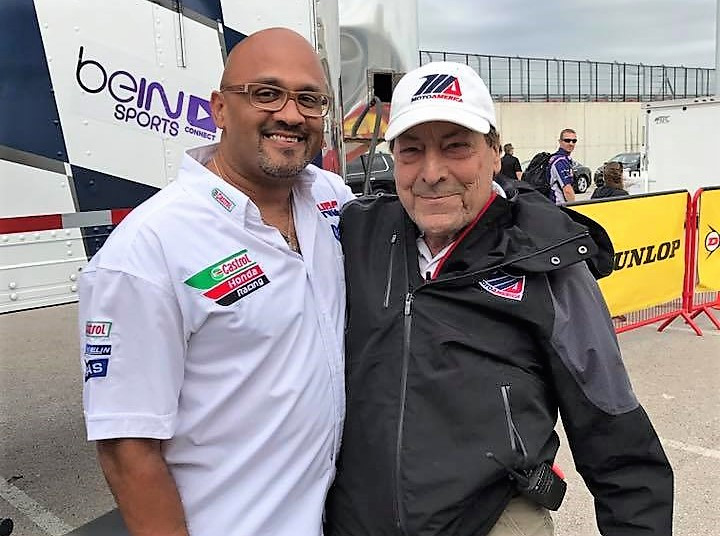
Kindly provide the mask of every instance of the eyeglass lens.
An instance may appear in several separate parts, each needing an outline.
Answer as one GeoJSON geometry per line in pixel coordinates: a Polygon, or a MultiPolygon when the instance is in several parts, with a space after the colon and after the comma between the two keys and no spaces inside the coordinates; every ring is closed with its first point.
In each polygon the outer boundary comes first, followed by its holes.
{"type": "Polygon", "coordinates": [[[322,116],[326,113],[329,103],[328,98],[324,95],[320,93],[305,91],[294,92],[277,87],[268,85],[249,85],[250,99],[251,103],[259,108],[271,111],[278,111],[284,107],[288,98],[292,98],[296,103],[300,112],[304,115],[316,117],[322,116]]]}
{"type": "Polygon", "coordinates": [[[578,139],[564,138],[561,140],[566,143],[573,143],[573,144],[577,143],[578,139]]]}

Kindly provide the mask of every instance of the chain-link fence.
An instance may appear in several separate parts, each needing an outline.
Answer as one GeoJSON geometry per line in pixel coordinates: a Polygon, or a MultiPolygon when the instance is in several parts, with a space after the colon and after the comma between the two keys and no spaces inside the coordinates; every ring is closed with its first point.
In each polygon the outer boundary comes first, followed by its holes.
{"type": "Polygon", "coordinates": [[[494,98],[500,101],[561,101],[602,101],[606,102],[641,101],[653,101],[680,98],[690,98],[710,95],[714,84],[714,69],[677,66],[653,65],[623,63],[498,56],[430,51],[420,51],[420,63],[425,64],[434,61],[453,61],[467,64],[476,70],[484,80],[494,98]]]}

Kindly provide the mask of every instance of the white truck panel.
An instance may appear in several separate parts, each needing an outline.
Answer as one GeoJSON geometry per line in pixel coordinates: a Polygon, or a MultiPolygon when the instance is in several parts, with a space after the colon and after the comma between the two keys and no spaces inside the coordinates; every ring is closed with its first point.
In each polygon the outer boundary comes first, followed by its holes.
{"type": "MultiPolygon", "coordinates": [[[[88,262],[80,229],[58,229],[0,235],[0,313],[21,309],[72,302],[76,299],[76,279],[78,270],[88,262]]],[[[72,213],[75,209],[68,177],[63,174],[0,159],[0,177],[2,181],[2,195],[0,199],[0,214],[4,217],[16,217],[72,213]]]]}
{"type": "Polygon", "coordinates": [[[66,213],[75,211],[71,190],[66,175],[13,162],[0,160],[0,180],[2,180],[2,195],[0,195],[0,216],[5,217],[16,217],[66,213]]]}
{"type": "Polygon", "coordinates": [[[9,234],[0,236],[0,314],[16,310],[71,302],[77,299],[77,275],[81,268],[87,263],[87,259],[80,229],[61,229],[9,234]]]}
{"type": "Polygon", "coordinates": [[[720,185],[720,177],[716,168],[720,119],[720,101],[717,96],[695,99],[687,99],[649,103],[643,106],[646,113],[646,149],[645,154],[647,175],[645,191],[654,192],[678,189],[686,189],[692,194],[700,188],[720,185]]]}
{"type": "MultiPolygon", "coordinates": [[[[178,14],[144,0],[134,0],[120,3],[106,0],[90,3],[79,3],[72,9],[58,9],[54,0],[40,0],[36,3],[52,81],[70,160],[73,164],[162,188],[175,173],[175,166],[184,147],[216,141],[188,133],[187,117],[190,94],[209,99],[208,80],[215,86],[221,75],[223,62],[217,30],[187,18],[182,18],[184,39],[193,41],[192,47],[185,47],[181,55],[178,43],[178,14]],[[181,108],[181,115],[174,120],[177,126],[173,129],[166,108],[173,112],[181,108]],[[83,50],[82,65],[78,62],[81,46],[83,50]],[[118,159],[118,151],[128,156],[118,159]]],[[[197,120],[209,117],[204,108],[199,106],[197,120]]]]}
{"type": "Polygon", "coordinates": [[[311,0],[273,0],[251,1],[223,0],[221,2],[225,24],[242,32],[247,35],[265,28],[276,27],[283,27],[290,28],[302,35],[315,46],[316,42],[315,33],[315,2],[311,0]]]}

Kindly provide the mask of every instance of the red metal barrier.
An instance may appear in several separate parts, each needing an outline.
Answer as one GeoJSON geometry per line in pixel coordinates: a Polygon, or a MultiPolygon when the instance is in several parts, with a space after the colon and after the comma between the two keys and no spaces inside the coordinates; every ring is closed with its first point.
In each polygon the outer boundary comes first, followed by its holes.
{"type": "Polygon", "coordinates": [[[676,318],[680,317],[684,319],[685,323],[689,325],[698,336],[702,336],[702,331],[694,320],[694,316],[691,316],[691,312],[695,285],[697,240],[697,215],[696,204],[700,191],[698,191],[692,199],[688,195],[688,201],[685,226],[685,238],[686,242],[685,255],[685,269],[683,286],[682,309],[671,316],[668,316],[664,322],[658,327],[658,331],[662,331],[673,322],[676,318]]]}
{"type": "MultiPolygon", "coordinates": [[[[698,316],[704,313],[716,327],[716,329],[720,330],[720,322],[716,316],[712,312],[713,309],[720,310],[720,293],[702,293],[705,294],[714,294],[714,299],[708,302],[704,302],[697,304],[693,303],[690,316],[693,320],[698,316]]],[[[694,295],[693,301],[697,300],[697,295],[694,295]]]]}
{"type": "Polygon", "coordinates": [[[720,322],[713,314],[712,309],[720,309],[720,293],[716,292],[707,292],[695,293],[695,275],[697,267],[700,245],[698,233],[699,229],[699,210],[701,206],[700,200],[704,190],[702,188],[695,193],[693,200],[693,209],[695,213],[692,220],[694,231],[694,256],[692,260],[692,280],[690,281],[692,292],[690,296],[690,302],[687,309],[692,320],[704,313],[719,331],[720,329],[720,322]],[[698,302],[698,294],[704,297],[714,295],[713,299],[698,302]]]}
{"type": "Polygon", "coordinates": [[[671,318],[677,318],[682,312],[682,296],[676,299],[649,307],[645,309],[630,312],[619,316],[613,317],[613,321],[616,333],[621,333],[644,326],[653,324],[671,318]]]}
{"type": "Polygon", "coordinates": [[[682,296],[676,299],[644,309],[613,318],[616,333],[620,333],[662,321],[657,331],[662,331],[672,323],[676,318],[681,318],[699,337],[704,334],[695,319],[704,313],[716,328],[720,331],[720,322],[713,312],[720,310],[720,291],[696,291],[699,248],[699,218],[703,189],[699,189],[691,198],[688,194],[688,202],[686,211],[685,232],[686,247],[685,252],[685,268],[682,289],[682,296]]]}

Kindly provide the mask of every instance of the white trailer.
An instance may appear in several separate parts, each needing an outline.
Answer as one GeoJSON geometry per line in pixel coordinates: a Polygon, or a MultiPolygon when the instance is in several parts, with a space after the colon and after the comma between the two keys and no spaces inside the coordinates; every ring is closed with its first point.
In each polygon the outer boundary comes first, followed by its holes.
{"type": "Polygon", "coordinates": [[[385,81],[378,73],[391,76],[414,67],[417,62],[417,17],[415,0],[401,0],[386,4],[378,0],[273,0],[251,1],[221,0],[21,0],[0,3],[0,184],[0,313],[75,301],[77,275],[126,213],[172,180],[184,149],[217,141],[220,134],[210,117],[208,100],[212,89],[217,87],[228,50],[247,35],[265,27],[288,26],[306,37],[321,55],[335,104],[327,117],[322,161],[325,168],[342,173],[345,159],[343,143],[344,111],[371,97],[385,81]],[[341,48],[348,50],[348,57],[341,62],[341,48]],[[339,28],[344,12],[347,26],[339,28]]]}
{"type": "Polygon", "coordinates": [[[720,142],[720,96],[684,99],[646,103],[642,106],[646,117],[646,141],[643,166],[644,191],[655,192],[679,189],[686,189],[692,194],[700,188],[720,185],[720,175],[717,170],[717,152],[720,142]]]}

